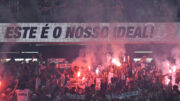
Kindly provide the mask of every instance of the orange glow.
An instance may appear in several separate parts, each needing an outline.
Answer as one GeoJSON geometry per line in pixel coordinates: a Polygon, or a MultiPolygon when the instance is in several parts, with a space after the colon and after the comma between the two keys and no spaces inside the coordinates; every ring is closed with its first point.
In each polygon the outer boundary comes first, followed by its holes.
{"type": "Polygon", "coordinates": [[[117,66],[121,66],[121,63],[117,60],[119,59],[114,59],[116,58],[112,59],[112,63],[116,65],[117,66]]]}
{"type": "Polygon", "coordinates": [[[88,66],[88,69],[91,70],[91,68],[92,67],[88,66]]]}

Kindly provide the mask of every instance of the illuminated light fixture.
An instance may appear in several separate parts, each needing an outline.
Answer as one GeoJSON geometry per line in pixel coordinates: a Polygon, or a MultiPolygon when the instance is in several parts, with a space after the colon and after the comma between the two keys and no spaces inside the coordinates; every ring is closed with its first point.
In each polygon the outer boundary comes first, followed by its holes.
{"type": "Polygon", "coordinates": [[[13,60],[18,61],[23,61],[25,59],[21,58],[16,58],[13,60]]]}
{"type": "MultiPolygon", "coordinates": [[[[15,58],[15,61],[24,61],[24,58],[15,58]]],[[[32,58],[25,58],[25,61],[28,62],[28,61],[32,60],[32,58]]],[[[34,61],[37,61],[37,58],[33,58],[33,62],[34,61]]]]}
{"type": "MultiPolygon", "coordinates": [[[[32,60],[32,58],[25,58],[25,61],[29,61],[32,60]]],[[[37,58],[33,58],[33,62],[34,61],[37,61],[37,58]]]]}
{"type": "Polygon", "coordinates": [[[10,61],[12,59],[7,58],[9,59],[1,59],[1,61],[6,62],[10,61]]]}
{"type": "Polygon", "coordinates": [[[26,52],[0,52],[0,54],[17,54],[21,53],[34,54],[38,54],[39,52],[34,51],[30,52],[32,51],[28,51],[26,52]]]}
{"type": "Polygon", "coordinates": [[[38,54],[40,52],[36,52],[32,51],[33,52],[20,52],[22,53],[33,54],[38,54]]]}
{"type": "Polygon", "coordinates": [[[139,53],[137,54],[142,53],[148,53],[149,54],[153,52],[151,51],[134,51],[134,53],[139,53]]]}
{"type": "Polygon", "coordinates": [[[7,53],[10,54],[19,53],[21,52],[0,52],[2,54],[7,53]]]}
{"type": "MultiPolygon", "coordinates": [[[[27,62],[31,60],[32,60],[32,58],[24,58],[26,59],[22,58],[16,58],[13,60],[18,61],[24,61],[25,60],[27,62]]],[[[1,59],[1,61],[3,61],[7,62],[11,60],[11,58],[6,58],[8,59],[1,59]]],[[[33,62],[34,61],[38,61],[38,59],[37,58],[33,58],[33,62]]]]}
{"type": "MultiPolygon", "coordinates": [[[[54,43],[52,44],[37,44],[34,46],[60,46],[64,45],[68,46],[72,44],[60,44],[54,43]]],[[[77,44],[79,45],[83,45],[83,46],[87,44],[77,44]]]]}
{"type": "MultiPolygon", "coordinates": [[[[133,60],[136,62],[140,61],[142,59],[140,58],[134,58],[133,60]]],[[[146,62],[148,62],[148,63],[152,61],[152,58],[146,58],[146,62]]]]}

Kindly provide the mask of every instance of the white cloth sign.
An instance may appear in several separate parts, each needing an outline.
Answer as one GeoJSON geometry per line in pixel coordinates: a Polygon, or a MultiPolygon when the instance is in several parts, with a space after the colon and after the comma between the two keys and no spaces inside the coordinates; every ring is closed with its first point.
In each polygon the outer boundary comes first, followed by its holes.
{"type": "Polygon", "coordinates": [[[145,43],[156,42],[171,43],[180,41],[180,33],[179,31],[180,23],[14,23],[16,24],[8,23],[0,23],[0,42],[50,42],[67,43],[67,44],[71,43],[75,44],[93,42],[116,42],[120,43],[123,42],[130,43],[141,42],[145,43]]]}

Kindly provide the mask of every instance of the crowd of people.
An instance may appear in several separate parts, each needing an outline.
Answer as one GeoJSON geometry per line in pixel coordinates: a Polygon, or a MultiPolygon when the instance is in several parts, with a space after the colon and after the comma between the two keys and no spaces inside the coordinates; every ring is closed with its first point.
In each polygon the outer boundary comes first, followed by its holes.
{"type": "Polygon", "coordinates": [[[40,62],[29,61],[29,63],[23,62],[25,61],[20,62],[16,62],[12,59],[11,61],[3,63],[0,70],[1,74],[0,83],[0,94],[1,100],[8,101],[16,101],[17,97],[22,95],[17,95],[21,91],[27,91],[28,95],[23,96],[27,96],[33,101],[58,101],[63,100],[67,101],[72,100],[86,100],[93,101],[97,100],[99,101],[106,100],[110,101],[114,100],[123,101],[178,101],[180,98],[180,92],[178,89],[178,85],[171,84],[171,76],[169,75],[168,77],[170,81],[164,83],[164,79],[166,75],[162,75],[161,71],[159,70],[153,62],[149,63],[145,63],[142,61],[136,63],[128,61],[123,61],[123,60],[119,62],[115,60],[112,64],[107,67],[104,67],[100,65],[94,66],[82,67],[74,66],[67,68],[62,68],[57,67],[57,64],[53,63],[48,63],[44,64],[40,62]]]}

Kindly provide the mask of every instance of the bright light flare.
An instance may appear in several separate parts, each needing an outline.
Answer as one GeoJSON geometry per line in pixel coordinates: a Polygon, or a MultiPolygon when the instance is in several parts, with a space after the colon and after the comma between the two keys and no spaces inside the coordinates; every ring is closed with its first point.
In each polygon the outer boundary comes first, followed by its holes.
{"type": "Polygon", "coordinates": [[[123,62],[126,62],[126,57],[124,55],[123,62]]]}
{"type": "Polygon", "coordinates": [[[2,82],[0,80],[0,86],[2,86],[2,82]]]}
{"type": "Polygon", "coordinates": [[[165,83],[167,86],[168,84],[169,86],[170,80],[167,75],[165,78],[165,83]]]}
{"type": "Polygon", "coordinates": [[[176,68],[178,68],[176,66],[172,66],[171,70],[172,68],[172,72],[176,72],[176,68]]]}
{"type": "Polygon", "coordinates": [[[167,64],[168,68],[170,65],[168,61],[167,64]]]}
{"type": "Polygon", "coordinates": [[[85,79],[85,77],[83,77],[82,80],[83,82],[85,79]]]}
{"type": "Polygon", "coordinates": [[[88,69],[91,70],[91,66],[88,66],[88,69]]]}
{"type": "Polygon", "coordinates": [[[99,74],[99,69],[96,69],[95,73],[96,71],[96,74],[99,74]]]}
{"type": "Polygon", "coordinates": [[[119,59],[114,59],[116,58],[112,59],[112,63],[116,65],[117,66],[121,66],[121,63],[117,60],[119,59]]]}
{"type": "Polygon", "coordinates": [[[170,75],[172,72],[171,68],[169,71],[170,75]]]}
{"type": "Polygon", "coordinates": [[[79,71],[78,70],[77,77],[80,77],[81,76],[81,72],[79,71]]]}
{"type": "Polygon", "coordinates": [[[169,73],[172,74],[170,73],[175,73],[177,68],[176,66],[172,66],[170,70],[169,68],[169,73]]]}

